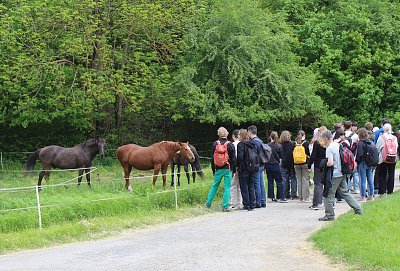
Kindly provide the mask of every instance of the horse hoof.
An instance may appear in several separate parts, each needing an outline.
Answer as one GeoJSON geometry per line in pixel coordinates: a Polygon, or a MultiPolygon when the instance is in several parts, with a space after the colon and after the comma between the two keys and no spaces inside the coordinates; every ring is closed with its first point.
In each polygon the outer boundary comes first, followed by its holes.
{"type": "Polygon", "coordinates": [[[132,187],[130,185],[127,190],[130,192],[132,192],[132,187]]]}

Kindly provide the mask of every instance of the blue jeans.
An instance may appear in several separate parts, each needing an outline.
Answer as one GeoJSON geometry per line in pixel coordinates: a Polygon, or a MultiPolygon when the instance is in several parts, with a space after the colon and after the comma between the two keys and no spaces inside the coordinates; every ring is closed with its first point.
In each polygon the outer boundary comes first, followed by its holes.
{"type": "Polygon", "coordinates": [[[366,198],[366,183],[368,180],[368,195],[369,197],[373,197],[374,193],[374,186],[373,169],[375,168],[367,166],[365,162],[361,161],[358,165],[358,172],[360,179],[360,194],[362,198],[366,198]]]}
{"type": "Polygon", "coordinates": [[[252,175],[254,182],[254,187],[256,198],[256,205],[262,205],[266,204],[266,192],[264,182],[264,165],[260,165],[259,167],[259,171],[253,174],[252,175]]]}
{"type": "Polygon", "coordinates": [[[266,167],[268,183],[268,198],[272,199],[284,199],[283,192],[283,188],[281,172],[279,164],[267,164],[266,167]],[[275,198],[274,185],[274,180],[275,180],[277,188],[277,197],[275,198]]]}
{"type": "Polygon", "coordinates": [[[347,185],[350,191],[351,190],[358,191],[360,190],[359,183],[359,174],[357,170],[350,175],[348,175],[347,180],[347,185]],[[353,188],[355,189],[351,189],[352,185],[352,179],[353,181],[353,188]]]}
{"type": "Polygon", "coordinates": [[[284,198],[288,198],[289,199],[292,197],[297,196],[297,179],[296,177],[294,168],[286,169],[282,167],[281,166],[282,182],[283,184],[284,198]]]}

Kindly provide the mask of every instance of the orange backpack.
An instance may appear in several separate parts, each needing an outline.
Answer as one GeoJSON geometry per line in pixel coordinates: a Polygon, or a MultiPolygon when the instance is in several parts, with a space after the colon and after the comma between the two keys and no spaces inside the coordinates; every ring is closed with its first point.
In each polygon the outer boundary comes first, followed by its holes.
{"type": "Polygon", "coordinates": [[[228,164],[229,165],[228,145],[230,142],[231,141],[226,141],[223,145],[218,139],[217,144],[217,145],[215,149],[213,157],[214,159],[214,164],[218,167],[223,167],[228,164]]]}

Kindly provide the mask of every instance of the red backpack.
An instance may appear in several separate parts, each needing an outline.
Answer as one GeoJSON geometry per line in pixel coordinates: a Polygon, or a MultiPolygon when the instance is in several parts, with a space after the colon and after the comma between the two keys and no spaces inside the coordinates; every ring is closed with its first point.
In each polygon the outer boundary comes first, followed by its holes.
{"type": "Polygon", "coordinates": [[[355,158],[353,152],[346,146],[340,143],[339,150],[341,161],[341,170],[342,174],[348,175],[352,173],[354,171],[355,163],[354,164],[355,158]]]}
{"type": "Polygon", "coordinates": [[[228,164],[229,165],[228,145],[230,142],[231,141],[226,141],[223,145],[218,139],[217,143],[217,147],[216,145],[213,157],[214,159],[214,164],[218,167],[223,167],[228,164]]]}
{"type": "Polygon", "coordinates": [[[397,137],[393,136],[389,137],[385,134],[384,135],[383,133],[382,138],[384,141],[384,146],[382,152],[382,160],[386,163],[394,163],[396,162],[397,152],[397,137]]]}

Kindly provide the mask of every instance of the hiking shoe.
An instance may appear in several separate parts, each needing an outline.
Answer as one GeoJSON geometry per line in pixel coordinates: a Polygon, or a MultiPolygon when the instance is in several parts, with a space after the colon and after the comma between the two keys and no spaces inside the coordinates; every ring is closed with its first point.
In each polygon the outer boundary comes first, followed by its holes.
{"type": "Polygon", "coordinates": [[[264,203],[265,204],[261,204],[262,209],[263,208],[266,208],[266,204],[264,203]]]}
{"type": "Polygon", "coordinates": [[[334,219],[335,218],[331,218],[329,217],[326,216],[319,218],[319,221],[333,221],[334,219]]]}
{"type": "Polygon", "coordinates": [[[277,202],[284,203],[288,203],[288,200],[284,198],[285,199],[281,199],[277,202]]]}
{"type": "Polygon", "coordinates": [[[242,207],[240,208],[239,209],[239,210],[246,211],[251,211],[251,208],[249,207],[242,207]]]}
{"type": "Polygon", "coordinates": [[[232,210],[229,208],[222,208],[222,212],[229,212],[232,210]]]}
{"type": "Polygon", "coordinates": [[[261,208],[261,205],[258,204],[254,207],[257,208],[261,208]]]}
{"type": "Polygon", "coordinates": [[[295,195],[290,198],[293,200],[298,199],[300,198],[296,195],[295,195]]]}
{"type": "Polygon", "coordinates": [[[308,207],[311,209],[314,210],[319,210],[323,208],[322,205],[312,205],[308,207]]]}
{"type": "Polygon", "coordinates": [[[278,199],[274,198],[273,197],[272,202],[277,202],[277,200],[278,199]]]}

